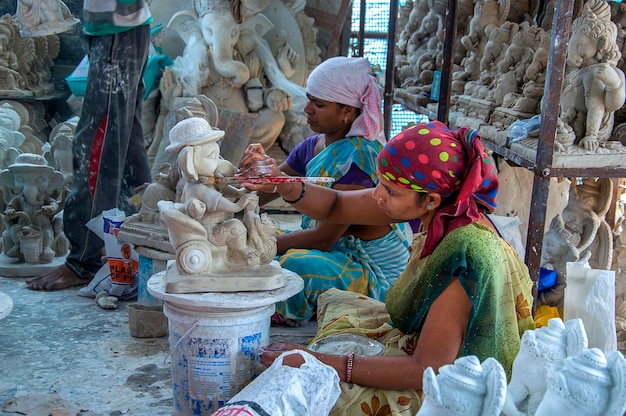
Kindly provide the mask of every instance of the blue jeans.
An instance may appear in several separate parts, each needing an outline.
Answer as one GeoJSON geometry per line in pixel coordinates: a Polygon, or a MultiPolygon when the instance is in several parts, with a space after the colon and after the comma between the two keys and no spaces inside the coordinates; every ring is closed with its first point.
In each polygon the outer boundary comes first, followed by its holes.
{"type": "Polygon", "coordinates": [[[144,141],[141,121],[144,90],[143,79],[150,43],[150,28],[148,24],[114,35],[88,37],[89,48],[88,53],[90,63],[87,86],[81,113],[73,143],[73,185],[65,203],[63,218],[64,231],[72,245],[65,262],[79,277],[90,280],[102,265],[102,249],[105,242],[86,227],[87,222],[104,211],[118,207],[129,215],[135,211],[128,201],[135,187],[151,181],[151,173],[144,141]]]}

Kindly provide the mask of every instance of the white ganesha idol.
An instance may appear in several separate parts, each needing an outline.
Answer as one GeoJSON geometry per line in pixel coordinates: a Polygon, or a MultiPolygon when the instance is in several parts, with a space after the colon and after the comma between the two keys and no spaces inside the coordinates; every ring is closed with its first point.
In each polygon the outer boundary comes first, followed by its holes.
{"type": "Polygon", "coordinates": [[[423,403],[417,415],[422,416],[490,416],[499,414],[504,404],[506,393],[506,374],[501,364],[493,358],[487,359],[481,364],[477,356],[467,356],[456,359],[453,365],[445,365],[440,368],[437,376],[431,367],[426,369],[423,376],[423,403]]]}
{"type": "Polygon", "coordinates": [[[551,369],[548,374],[548,387],[543,399],[536,412],[535,416],[551,416],[565,413],[569,416],[622,416],[626,410],[626,361],[620,351],[610,351],[605,354],[599,348],[591,348],[583,351],[576,356],[566,358],[562,367],[551,369]]]}

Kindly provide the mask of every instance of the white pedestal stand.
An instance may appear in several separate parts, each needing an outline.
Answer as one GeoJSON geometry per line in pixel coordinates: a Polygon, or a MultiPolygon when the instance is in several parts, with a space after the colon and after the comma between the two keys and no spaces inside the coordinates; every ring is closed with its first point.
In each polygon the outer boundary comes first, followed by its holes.
{"type": "MultiPolygon", "coordinates": [[[[210,415],[238,392],[259,373],[261,367],[258,355],[258,348],[268,344],[271,317],[275,310],[275,303],[286,299],[303,290],[303,281],[297,274],[283,269],[285,286],[271,291],[185,294],[166,293],[166,271],[155,274],[148,281],[147,288],[151,295],[164,301],[164,312],[168,319],[174,405],[174,415],[210,415]]],[[[241,277],[241,284],[244,290],[246,277],[241,277]]]]}

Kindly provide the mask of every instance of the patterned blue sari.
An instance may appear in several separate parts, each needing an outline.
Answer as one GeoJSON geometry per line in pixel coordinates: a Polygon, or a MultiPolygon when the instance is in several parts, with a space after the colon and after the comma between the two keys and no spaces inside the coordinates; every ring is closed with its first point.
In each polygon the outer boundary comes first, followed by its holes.
{"type": "MultiPolygon", "coordinates": [[[[300,321],[309,319],[315,315],[318,295],[331,288],[335,288],[360,293],[382,301],[387,291],[406,266],[409,257],[410,229],[407,223],[392,224],[392,230],[384,236],[375,240],[365,241],[353,236],[344,236],[328,251],[313,249],[291,249],[278,258],[281,266],[298,274],[304,279],[304,290],[285,301],[277,303],[277,312],[284,317],[300,321]]],[[[332,143],[310,160],[306,167],[306,176],[332,177],[338,180],[347,174],[353,164],[369,176],[377,185],[376,166],[376,157],[382,146],[379,142],[367,140],[361,137],[350,137],[332,143]]],[[[302,229],[315,228],[316,221],[303,215],[302,229]]]]}

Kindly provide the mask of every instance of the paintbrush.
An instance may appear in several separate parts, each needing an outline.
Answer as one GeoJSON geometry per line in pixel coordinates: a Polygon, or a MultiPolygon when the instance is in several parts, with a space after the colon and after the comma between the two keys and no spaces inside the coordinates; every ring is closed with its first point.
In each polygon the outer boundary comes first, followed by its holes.
{"type": "Polygon", "coordinates": [[[214,184],[238,184],[242,183],[261,184],[270,184],[293,183],[300,183],[304,182],[309,183],[331,183],[335,181],[335,178],[325,177],[310,177],[288,176],[263,176],[261,177],[220,177],[222,178],[214,177],[203,177],[202,180],[214,184]]]}

